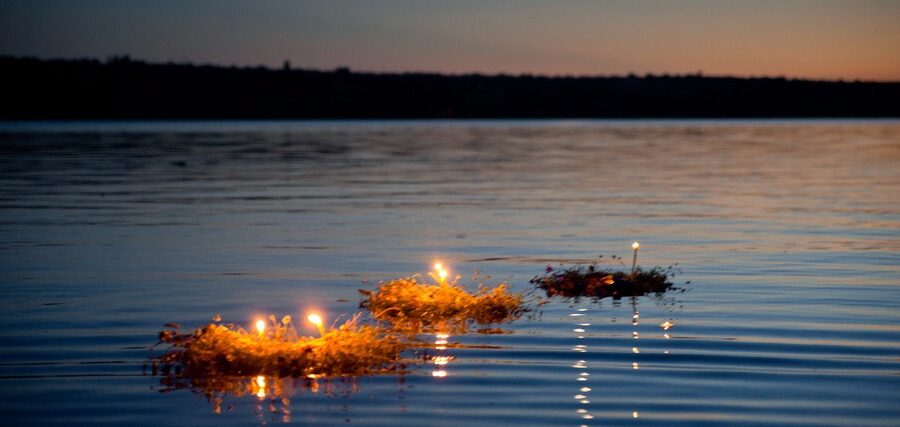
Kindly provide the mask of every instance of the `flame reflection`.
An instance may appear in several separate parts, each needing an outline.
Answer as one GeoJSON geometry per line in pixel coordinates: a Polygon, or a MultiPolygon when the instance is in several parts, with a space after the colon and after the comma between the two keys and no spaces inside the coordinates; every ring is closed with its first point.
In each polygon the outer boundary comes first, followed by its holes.
{"type": "Polygon", "coordinates": [[[256,377],[256,386],[257,390],[256,394],[259,399],[264,399],[266,396],[266,380],[264,376],[260,375],[256,377]]]}
{"type": "MultiPolygon", "coordinates": [[[[160,378],[161,392],[171,392],[181,390],[189,390],[197,394],[205,396],[212,407],[211,411],[216,414],[233,410],[241,399],[252,398],[252,405],[262,424],[266,424],[266,417],[271,416],[274,420],[289,424],[292,419],[292,411],[291,402],[293,398],[304,391],[316,394],[321,393],[329,397],[340,396],[345,397],[360,390],[355,377],[346,377],[320,378],[314,375],[303,378],[264,376],[266,375],[246,376],[236,376],[228,375],[193,377],[181,376],[173,374],[166,374],[160,378]]],[[[398,380],[403,384],[402,375],[398,380]]]]}
{"type": "MultiPolygon", "coordinates": [[[[591,388],[582,385],[589,381],[590,374],[586,360],[579,359],[571,366],[579,371],[575,379],[581,386],[578,393],[573,396],[574,399],[580,406],[576,408],[576,413],[581,419],[586,420],[593,419],[593,415],[590,414],[588,405],[592,402],[588,399],[591,388]]],[[[571,350],[578,353],[588,353],[588,346],[584,343],[588,333],[588,328],[592,324],[584,319],[587,315],[588,308],[577,308],[574,313],[568,314],[575,322],[572,331],[575,335],[576,343],[571,350]]]]}
{"type": "Polygon", "coordinates": [[[443,353],[446,350],[450,334],[443,332],[434,333],[435,337],[435,349],[438,353],[430,357],[430,361],[435,365],[435,369],[432,372],[432,376],[436,378],[442,378],[447,377],[448,373],[445,367],[455,358],[451,355],[443,353]]]}

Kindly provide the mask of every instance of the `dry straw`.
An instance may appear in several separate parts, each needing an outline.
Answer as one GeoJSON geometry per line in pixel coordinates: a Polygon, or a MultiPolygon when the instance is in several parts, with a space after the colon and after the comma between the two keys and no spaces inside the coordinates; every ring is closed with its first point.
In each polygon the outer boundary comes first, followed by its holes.
{"type": "Polygon", "coordinates": [[[453,281],[438,280],[436,284],[418,282],[418,276],[411,277],[393,280],[379,285],[376,291],[360,290],[366,297],[360,304],[361,308],[368,309],[376,320],[389,322],[392,327],[398,330],[420,332],[465,332],[470,324],[487,325],[503,323],[517,319],[526,311],[522,295],[509,292],[505,283],[489,288],[481,284],[475,293],[470,293],[453,281]]]}
{"type": "Polygon", "coordinates": [[[678,290],[670,280],[676,273],[675,267],[671,266],[666,269],[655,267],[646,271],[639,267],[629,273],[622,271],[601,268],[595,265],[585,266],[580,266],[558,269],[548,266],[545,274],[534,277],[531,282],[544,291],[548,297],[558,296],[567,297],[590,297],[598,299],[609,297],[618,298],[630,296],[641,296],[649,294],[660,294],[670,290],[678,290]]]}
{"type": "Polygon", "coordinates": [[[160,360],[161,364],[179,366],[189,375],[270,375],[295,377],[314,375],[355,375],[391,371],[402,369],[400,354],[409,344],[391,332],[376,326],[360,324],[359,319],[355,317],[339,327],[325,331],[320,337],[299,336],[292,325],[290,316],[286,316],[278,323],[274,316],[270,316],[270,325],[262,332],[249,332],[238,326],[212,323],[189,334],[182,334],[173,329],[160,332],[160,341],[171,345],[170,349],[160,360]]]}

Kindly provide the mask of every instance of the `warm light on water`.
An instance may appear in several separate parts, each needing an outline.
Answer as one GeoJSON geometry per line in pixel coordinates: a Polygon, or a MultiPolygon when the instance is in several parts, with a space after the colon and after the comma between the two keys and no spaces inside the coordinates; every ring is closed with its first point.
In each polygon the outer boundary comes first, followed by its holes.
{"type": "Polygon", "coordinates": [[[0,420],[5,425],[117,424],[126,425],[417,425],[425,414],[432,425],[611,425],[652,422],[661,425],[892,425],[899,419],[900,317],[897,306],[900,277],[900,201],[900,122],[630,122],[485,121],[481,122],[145,122],[26,124],[33,130],[65,132],[0,131],[0,340],[0,420]],[[180,378],[146,362],[162,324],[175,321],[189,334],[219,313],[225,323],[237,319],[252,340],[281,332],[259,313],[294,313],[303,306],[296,333],[309,336],[313,313],[338,326],[359,310],[359,288],[371,290],[380,282],[430,269],[436,279],[470,278],[472,271],[508,282],[513,291],[531,291],[528,280],[549,268],[601,260],[601,266],[627,271],[633,261],[627,241],[638,242],[641,269],[676,264],[684,271],[675,281],[687,291],[616,300],[549,301],[513,323],[463,335],[448,327],[416,336],[424,342],[401,375],[289,377],[180,378]]]}
{"type": "Polygon", "coordinates": [[[266,392],[267,386],[266,379],[263,375],[256,376],[256,385],[258,389],[256,393],[257,397],[261,399],[266,397],[267,390],[266,392]]]}
{"type": "Polygon", "coordinates": [[[432,362],[436,365],[445,365],[449,363],[452,359],[450,356],[437,356],[432,359],[432,362]]]}

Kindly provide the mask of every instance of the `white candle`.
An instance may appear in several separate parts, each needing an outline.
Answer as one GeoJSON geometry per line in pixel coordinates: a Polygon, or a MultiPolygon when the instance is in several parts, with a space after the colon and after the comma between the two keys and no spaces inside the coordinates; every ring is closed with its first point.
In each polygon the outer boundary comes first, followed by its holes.
{"type": "Polygon", "coordinates": [[[638,251],[640,245],[637,241],[632,244],[633,252],[633,262],[631,272],[634,273],[636,267],[636,263],[638,251]]]}

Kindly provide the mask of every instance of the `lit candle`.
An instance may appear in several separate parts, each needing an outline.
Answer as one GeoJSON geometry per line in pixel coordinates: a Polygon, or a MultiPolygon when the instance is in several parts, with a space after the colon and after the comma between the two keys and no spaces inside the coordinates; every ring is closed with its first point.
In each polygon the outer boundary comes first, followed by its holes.
{"type": "Polygon", "coordinates": [[[632,244],[633,252],[633,262],[631,272],[634,273],[636,267],[636,263],[638,251],[640,245],[637,241],[632,244]]]}
{"type": "Polygon", "coordinates": [[[325,334],[323,323],[323,319],[317,313],[312,313],[307,316],[307,318],[310,322],[316,326],[321,336],[325,334]]]}
{"type": "Polygon", "coordinates": [[[265,321],[261,319],[257,320],[255,325],[257,330],[260,335],[262,335],[265,333],[266,325],[265,321]]]}
{"type": "Polygon", "coordinates": [[[434,265],[434,268],[437,274],[437,277],[440,284],[444,284],[449,273],[445,270],[440,262],[436,262],[434,265]]]}

